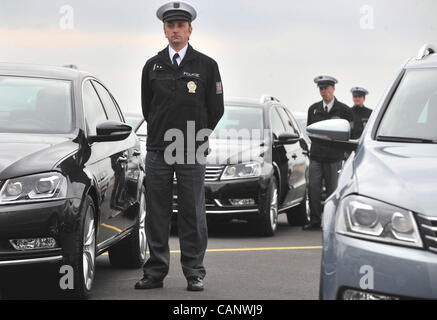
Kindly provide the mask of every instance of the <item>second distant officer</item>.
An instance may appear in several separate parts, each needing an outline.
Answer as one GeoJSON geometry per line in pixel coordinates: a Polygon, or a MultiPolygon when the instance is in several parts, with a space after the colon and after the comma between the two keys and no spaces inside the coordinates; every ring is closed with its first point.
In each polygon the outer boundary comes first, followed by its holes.
{"type": "Polygon", "coordinates": [[[352,110],[354,118],[354,124],[351,136],[352,139],[358,139],[360,138],[369,119],[372,113],[372,110],[364,106],[365,100],[368,94],[368,90],[362,87],[355,87],[351,89],[353,97],[354,106],[353,106],[352,110]]]}
{"type": "MultiPolygon", "coordinates": [[[[343,151],[330,148],[316,142],[312,142],[310,154],[309,185],[310,217],[311,221],[302,229],[306,230],[320,230],[321,226],[323,182],[324,180],[328,197],[331,195],[337,187],[338,173],[341,168],[342,162],[344,159],[344,153],[343,151]]],[[[332,119],[344,119],[348,121],[353,125],[353,116],[350,108],[346,105],[338,101],[335,97],[335,86],[338,82],[334,77],[328,76],[320,76],[313,79],[319,88],[322,101],[316,103],[311,106],[308,111],[308,126],[321,121],[332,119]]]]}

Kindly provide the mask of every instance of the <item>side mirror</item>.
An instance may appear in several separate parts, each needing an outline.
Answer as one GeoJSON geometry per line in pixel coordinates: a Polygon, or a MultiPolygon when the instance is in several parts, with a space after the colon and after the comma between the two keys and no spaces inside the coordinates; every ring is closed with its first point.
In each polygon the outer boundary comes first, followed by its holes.
{"type": "Polygon", "coordinates": [[[293,144],[299,142],[301,138],[300,137],[298,134],[292,133],[284,133],[280,135],[276,141],[275,139],[275,143],[281,145],[286,145],[293,144]]]}
{"type": "Polygon", "coordinates": [[[355,151],[358,145],[358,141],[354,140],[350,140],[351,129],[350,124],[347,120],[339,119],[328,120],[319,122],[311,125],[307,127],[307,131],[309,136],[312,141],[330,147],[347,151],[355,151]]]}
{"type": "Polygon", "coordinates": [[[109,142],[120,141],[124,140],[128,138],[132,131],[132,127],[126,124],[116,121],[106,121],[97,125],[96,130],[97,135],[93,136],[89,136],[88,139],[90,143],[97,142],[109,142]]]}

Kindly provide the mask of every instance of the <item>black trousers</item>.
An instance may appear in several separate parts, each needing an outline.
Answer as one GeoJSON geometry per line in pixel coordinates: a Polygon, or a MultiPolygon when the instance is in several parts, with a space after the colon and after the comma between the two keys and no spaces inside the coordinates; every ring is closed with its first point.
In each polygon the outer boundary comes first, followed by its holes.
{"type": "Polygon", "coordinates": [[[342,166],[342,162],[323,162],[312,160],[310,161],[309,176],[309,191],[310,213],[311,222],[316,223],[321,223],[322,215],[322,201],[323,181],[325,181],[326,192],[328,197],[335,191],[337,187],[339,174],[338,173],[342,166]]]}
{"type": "Polygon", "coordinates": [[[146,155],[146,206],[147,210],[146,221],[146,234],[150,256],[143,267],[144,275],[159,280],[164,279],[169,270],[170,255],[168,243],[171,223],[173,193],[173,176],[175,171],[177,179],[178,207],[178,230],[181,252],[181,265],[186,279],[193,276],[204,278],[206,273],[203,263],[205,253],[207,246],[208,235],[206,219],[205,194],[204,186],[205,164],[176,164],[170,165],[165,162],[164,153],[160,151],[148,151],[146,155]]]}

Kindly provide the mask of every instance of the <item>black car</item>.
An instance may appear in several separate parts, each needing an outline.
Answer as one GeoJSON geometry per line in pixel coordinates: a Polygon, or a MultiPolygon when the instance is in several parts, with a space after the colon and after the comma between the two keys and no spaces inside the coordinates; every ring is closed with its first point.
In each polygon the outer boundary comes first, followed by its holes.
{"type": "MultiPolygon", "coordinates": [[[[261,100],[237,99],[226,101],[224,114],[209,140],[210,153],[207,158],[205,181],[206,211],[209,222],[221,221],[246,220],[253,224],[254,230],[261,236],[274,236],[277,226],[278,214],[286,213],[290,225],[304,225],[308,220],[307,200],[308,170],[309,166],[308,149],[305,139],[290,111],[274,97],[263,96],[261,100]]],[[[178,213],[177,202],[176,181],[175,180],[173,212],[178,213]]],[[[146,134],[145,122],[136,129],[139,136],[146,134]]]]}
{"type": "Polygon", "coordinates": [[[66,68],[47,66],[0,64],[0,272],[4,273],[12,267],[15,272],[22,265],[43,264],[69,266],[74,276],[74,289],[65,291],[80,298],[88,295],[91,290],[95,273],[95,257],[109,250],[110,262],[115,266],[132,267],[141,267],[145,261],[146,243],[144,228],[145,218],[144,174],[140,151],[140,142],[130,126],[126,125],[120,109],[112,95],[98,79],[88,73],[66,68]]]}
{"type": "Polygon", "coordinates": [[[311,142],[311,141],[306,131],[307,125],[307,113],[298,112],[294,112],[293,115],[298,125],[300,130],[302,133],[309,148],[310,150],[311,142]]]}

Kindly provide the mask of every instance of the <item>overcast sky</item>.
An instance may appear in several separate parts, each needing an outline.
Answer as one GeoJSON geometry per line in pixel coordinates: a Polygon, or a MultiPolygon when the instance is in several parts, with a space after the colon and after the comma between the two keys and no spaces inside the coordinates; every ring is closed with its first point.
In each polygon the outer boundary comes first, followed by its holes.
{"type": "MultiPolygon", "coordinates": [[[[194,48],[214,58],[219,64],[226,97],[245,97],[258,98],[265,93],[275,95],[292,110],[305,112],[311,104],[321,99],[313,79],[319,74],[330,74],[339,80],[336,97],[350,106],[352,102],[350,88],[359,84],[370,90],[366,105],[373,108],[397,71],[408,58],[416,55],[420,47],[427,42],[437,44],[437,0],[332,0],[328,1],[312,0],[297,1],[283,0],[262,1],[258,0],[190,0],[198,12],[198,18],[193,23],[193,33],[190,42],[194,48]]],[[[107,85],[125,111],[140,112],[140,82],[142,67],[147,60],[167,45],[161,23],[156,17],[156,10],[167,1],[148,0],[106,1],[64,0],[0,0],[0,61],[58,65],[73,64],[96,75],[107,85]],[[61,11],[64,5],[70,6],[74,11],[61,11]]]]}

